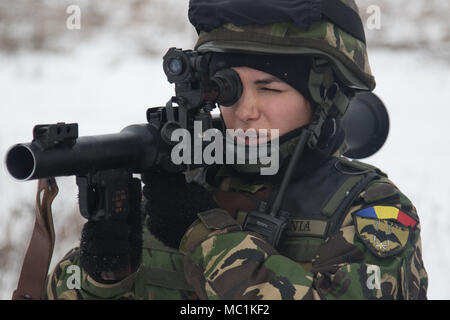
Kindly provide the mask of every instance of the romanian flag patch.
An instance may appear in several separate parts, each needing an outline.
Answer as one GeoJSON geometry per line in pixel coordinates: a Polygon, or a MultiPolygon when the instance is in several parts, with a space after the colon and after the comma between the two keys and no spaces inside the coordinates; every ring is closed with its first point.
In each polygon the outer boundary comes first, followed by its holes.
{"type": "Polygon", "coordinates": [[[417,225],[417,221],[396,207],[390,206],[373,206],[355,212],[354,217],[355,227],[359,238],[371,252],[380,257],[387,257],[397,254],[404,249],[409,239],[410,234],[413,228],[417,225]]]}

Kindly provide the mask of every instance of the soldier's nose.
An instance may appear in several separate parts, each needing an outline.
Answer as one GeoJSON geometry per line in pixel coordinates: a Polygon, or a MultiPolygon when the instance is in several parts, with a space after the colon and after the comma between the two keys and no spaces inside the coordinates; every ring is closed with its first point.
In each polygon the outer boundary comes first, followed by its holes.
{"type": "Polygon", "coordinates": [[[249,90],[245,90],[241,98],[235,106],[235,115],[240,121],[245,122],[253,121],[259,119],[261,113],[258,106],[258,101],[254,95],[249,90]]]}

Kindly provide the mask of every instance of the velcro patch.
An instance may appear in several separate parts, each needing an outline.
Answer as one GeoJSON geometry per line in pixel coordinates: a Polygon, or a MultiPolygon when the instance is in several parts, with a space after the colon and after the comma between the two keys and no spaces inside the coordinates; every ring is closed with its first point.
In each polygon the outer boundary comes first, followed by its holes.
{"type": "Polygon", "coordinates": [[[417,221],[412,218],[408,215],[397,208],[392,206],[373,206],[357,211],[354,215],[354,222],[358,237],[366,246],[371,252],[380,257],[386,257],[398,254],[406,247],[410,236],[411,230],[417,225],[417,221]]]}

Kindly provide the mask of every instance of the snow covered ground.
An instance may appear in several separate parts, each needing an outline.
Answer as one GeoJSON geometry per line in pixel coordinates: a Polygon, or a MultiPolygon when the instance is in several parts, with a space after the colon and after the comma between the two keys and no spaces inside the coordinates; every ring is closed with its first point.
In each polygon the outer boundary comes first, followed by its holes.
{"type": "MultiPolygon", "coordinates": [[[[93,42],[68,55],[24,53],[13,56],[0,55],[0,158],[4,158],[6,150],[14,143],[31,141],[32,127],[38,123],[79,122],[79,135],[89,135],[118,132],[129,124],[145,122],[145,112],[148,107],[164,105],[173,92],[172,87],[165,81],[161,58],[150,59],[141,56],[116,53],[117,47],[97,39],[93,42]]],[[[378,83],[376,92],[390,109],[391,130],[388,141],[380,152],[366,161],[382,168],[415,204],[421,219],[424,262],[429,275],[429,299],[450,299],[450,250],[446,247],[450,242],[450,174],[446,167],[450,161],[450,136],[448,132],[450,87],[450,65],[443,61],[435,61],[420,53],[380,51],[371,51],[372,67],[378,83]]],[[[31,234],[33,218],[31,213],[25,214],[34,200],[36,182],[16,182],[6,175],[4,165],[0,171],[0,202],[2,206],[0,229],[0,298],[9,299],[16,285],[25,249],[31,234]],[[8,263],[1,263],[7,249],[16,248],[12,258],[10,249],[8,263]]],[[[54,205],[54,216],[56,229],[67,228],[67,220],[79,227],[83,219],[70,217],[76,215],[76,187],[74,177],[58,179],[61,191],[54,205]]],[[[57,242],[52,266],[77,240],[77,232],[69,237],[65,235],[63,243],[57,242]]]]}
{"type": "Polygon", "coordinates": [[[423,258],[429,277],[429,299],[450,299],[450,251],[447,246],[450,242],[450,205],[448,200],[450,196],[450,174],[447,168],[450,161],[449,103],[450,93],[450,66],[448,61],[434,61],[419,53],[401,52],[393,53],[378,51],[372,53],[371,60],[377,80],[377,88],[375,92],[383,99],[390,112],[391,128],[387,143],[380,152],[367,160],[385,170],[396,184],[414,203],[421,219],[423,252],[423,258]]]}

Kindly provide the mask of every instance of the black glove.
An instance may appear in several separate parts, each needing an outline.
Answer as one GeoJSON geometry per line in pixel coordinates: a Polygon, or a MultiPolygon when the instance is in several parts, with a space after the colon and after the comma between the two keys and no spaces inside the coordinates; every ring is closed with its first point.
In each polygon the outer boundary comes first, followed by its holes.
{"type": "Polygon", "coordinates": [[[142,225],[141,202],[142,196],[140,179],[132,178],[131,173],[119,170],[111,170],[98,173],[88,182],[88,177],[76,177],[80,192],[79,202],[81,213],[89,220],[83,227],[81,236],[80,251],[80,262],[83,269],[93,278],[97,281],[105,283],[118,281],[137,270],[140,264],[142,248],[142,225]]]}
{"type": "Polygon", "coordinates": [[[169,172],[161,168],[157,167],[155,169],[142,175],[142,180],[144,184],[143,192],[145,199],[145,212],[149,217],[149,231],[166,245],[172,248],[178,249],[181,239],[188,228],[197,218],[198,213],[218,207],[211,194],[204,188],[196,182],[187,183],[184,174],[176,172],[169,172]]]}

